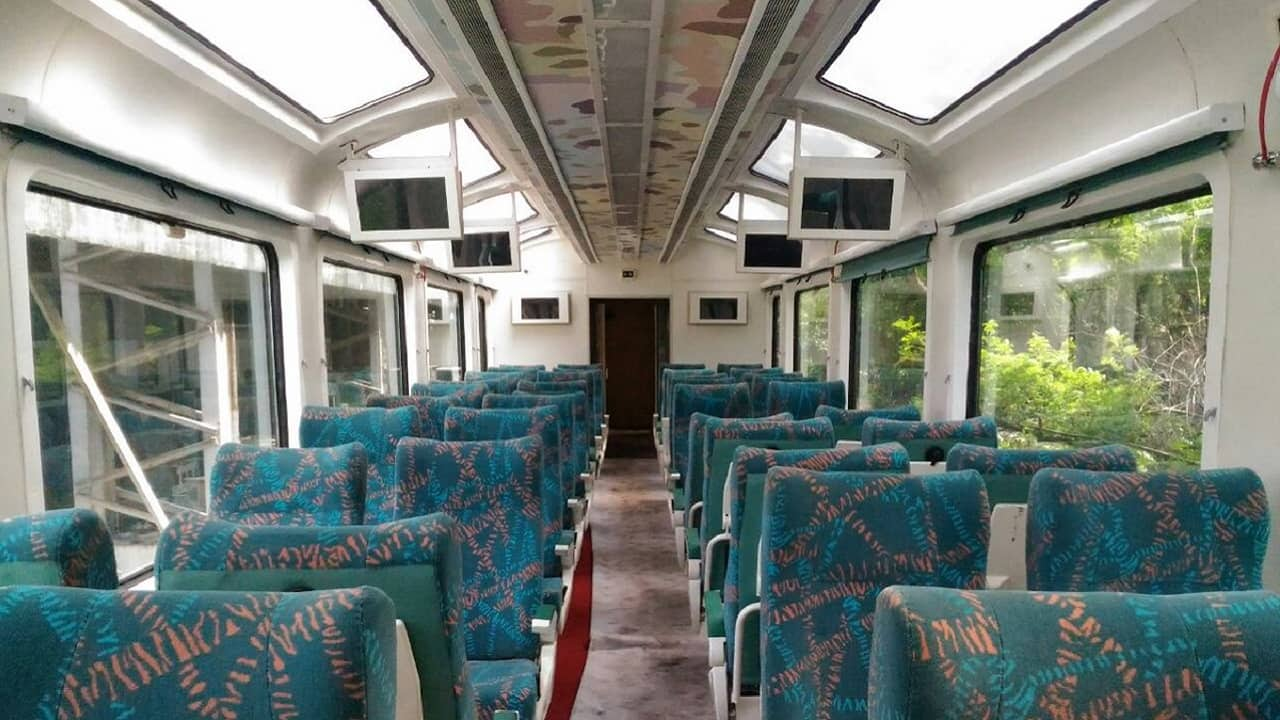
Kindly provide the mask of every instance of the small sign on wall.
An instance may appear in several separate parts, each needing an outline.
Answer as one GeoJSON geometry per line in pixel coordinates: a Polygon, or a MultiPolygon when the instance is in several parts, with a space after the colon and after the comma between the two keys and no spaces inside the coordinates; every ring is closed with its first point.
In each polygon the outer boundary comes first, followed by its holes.
{"type": "Polygon", "coordinates": [[[621,274],[622,280],[627,281],[632,281],[637,279],[638,275],[638,271],[634,269],[622,269],[621,274]]]}

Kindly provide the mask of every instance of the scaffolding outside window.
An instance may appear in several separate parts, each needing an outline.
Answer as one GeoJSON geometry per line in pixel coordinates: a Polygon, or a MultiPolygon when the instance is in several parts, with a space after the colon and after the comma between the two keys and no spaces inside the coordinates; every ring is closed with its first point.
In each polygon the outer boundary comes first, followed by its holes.
{"type": "Polygon", "coordinates": [[[985,0],[981,2],[937,2],[933,0],[879,0],[872,3],[834,56],[819,74],[819,80],[833,88],[883,108],[919,124],[931,124],[1107,2],[1102,0],[985,0]]]}
{"type": "MultiPolygon", "coordinates": [[[[801,135],[801,156],[853,158],[876,158],[882,154],[880,149],[852,138],[842,133],[815,125],[804,124],[801,135]]],[[[782,185],[788,185],[794,161],[795,122],[789,119],[781,123],[778,130],[751,168],[753,174],[782,185]]]]}
{"type": "Polygon", "coordinates": [[[398,278],[358,269],[326,260],[322,265],[323,301],[328,400],[332,406],[364,406],[372,394],[399,394],[406,391],[403,365],[402,312],[402,288],[398,278]]]}
{"type": "Polygon", "coordinates": [[[106,517],[115,539],[118,566],[124,575],[152,563],[158,528],[176,513],[207,509],[208,477],[218,445],[234,441],[270,447],[279,444],[272,264],[263,246],[34,190],[25,193],[25,219],[33,356],[45,508],[80,506],[94,509],[106,517]]]}
{"type": "Polygon", "coordinates": [[[326,0],[321,11],[309,0],[142,0],[146,5],[281,97],[325,124],[430,81],[430,70],[372,0],[326,0]]]}

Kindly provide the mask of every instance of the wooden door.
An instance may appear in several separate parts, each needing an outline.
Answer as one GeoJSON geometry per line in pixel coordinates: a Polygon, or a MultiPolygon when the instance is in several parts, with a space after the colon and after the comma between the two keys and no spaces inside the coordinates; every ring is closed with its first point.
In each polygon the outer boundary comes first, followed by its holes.
{"type": "Polygon", "coordinates": [[[604,364],[606,374],[606,392],[611,431],[647,431],[652,425],[659,351],[667,332],[662,311],[668,301],[664,299],[592,299],[591,304],[592,361],[604,364]]]}

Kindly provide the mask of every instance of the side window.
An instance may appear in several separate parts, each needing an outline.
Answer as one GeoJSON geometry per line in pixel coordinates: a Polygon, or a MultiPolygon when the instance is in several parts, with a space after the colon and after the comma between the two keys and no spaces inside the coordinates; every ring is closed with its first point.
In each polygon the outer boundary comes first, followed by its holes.
{"type": "Polygon", "coordinates": [[[426,291],[429,332],[430,356],[429,377],[433,380],[462,380],[465,374],[465,348],[463,316],[463,297],[462,292],[429,286],[426,291]]]}
{"type": "Polygon", "coordinates": [[[207,507],[207,476],[218,444],[237,441],[265,446],[280,444],[272,257],[265,246],[96,205],[33,188],[24,195],[33,359],[45,505],[48,510],[82,505],[104,514],[115,536],[119,569],[125,574],[152,562],[158,522],[123,459],[130,454],[169,516],[180,507],[201,511],[207,507]],[[123,448],[110,438],[109,423],[123,432],[123,448]]]}
{"type": "Polygon", "coordinates": [[[851,331],[852,402],[859,409],[884,408],[911,404],[921,408],[923,402],[924,380],[925,322],[927,302],[927,266],[923,264],[854,281],[854,308],[851,331]]]}
{"type": "Polygon", "coordinates": [[[364,406],[369,396],[377,394],[397,394],[406,392],[403,360],[404,352],[402,308],[403,289],[399,278],[363,270],[327,260],[322,265],[325,344],[329,404],[336,406],[364,406]]]}
{"type": "Polygon", "coordinates": [[[996,415],[1009,446],[1040,444],[1084,446],[1117,441],[1134,446],[1146,466],[1197,466],[1201,455],[1213,210],[1212,196],[1201,195],[1001,243],[980,248],[976,346],[976,410],[996,415]]]}
{"type": "Polygon", "coordinates": [[[826,380],[829,354],[829,330],[828,319],[830,302],[830,286],[821,286],[797,293],[795,297],[795,355],[794,371],[802,373],[816,380],[826,380]]]}

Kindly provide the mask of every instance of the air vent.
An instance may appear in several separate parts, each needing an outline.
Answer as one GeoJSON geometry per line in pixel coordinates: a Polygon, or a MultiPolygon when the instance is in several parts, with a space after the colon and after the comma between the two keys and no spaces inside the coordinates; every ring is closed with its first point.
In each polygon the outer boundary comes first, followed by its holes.
{"type": "Polygon", "coordinates": [[[638,21],[649,20],[651,15],[652,0],[593,0],[595,18],[605,20],[619,20],[638,21]]]}
{"type": "Polygon", "coordinates": [[[636,174],[640,173],[642,126],[615,126],[611,125],[606,127],[610,172],[617,174],[636,174]]]}
{"type": "Polygon", "coordinates": [[[760,21],[751,37],[744,59],[735,76],[725,81],[728,95],[717,117],[716,124],[705,137],[703,152],[685,189],[676,220],[673,224],[660,259],[664,262],[668,262],[699,208],[703,197],[736,133],[736,129],[751,105],[755,93],[767,80],[765,73],[770,70],[780,45],[789,41],[795,30],[788,27],[802,4],[807,8],[810,3],[799,0],[769,0],[762,13],[760,21]]]}
{"type": "Polygon", "coordinates": [[[602,84],[606,122],[610,124],[639,124],[643,122],[645,98],[648,81],[649,28],[645,27],[609,27],[597,32],[597,38],[603,71],[602,84]]]}
{"type": "Polygon", "coordinates": [[[615,205],[640,205],[640,177],[636,175],[612,175],[611,179],[612,185],[612,199],[615,205]]]}
{"type": "Polygon", "coordinates": [[[508,64],[493,35],[491,27],[481,9],[481,4],[470,0],[446,0],[447,5],[477,60],[479,69],[484,73],[494,90],[494,100],[503,107],[539,173],[544,180],[557,206],[567,221],[574,224],[580,248],[593,263],[598,261],[575,205],[569,195],[554,159],[549,153],[519,90],[516,78],[512,76],[508,64]]]}

